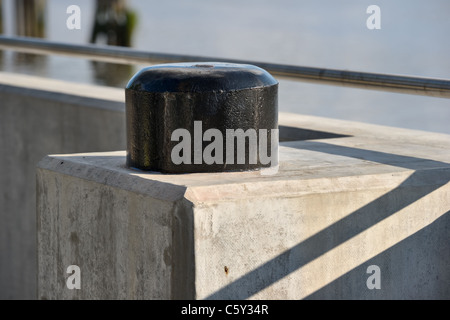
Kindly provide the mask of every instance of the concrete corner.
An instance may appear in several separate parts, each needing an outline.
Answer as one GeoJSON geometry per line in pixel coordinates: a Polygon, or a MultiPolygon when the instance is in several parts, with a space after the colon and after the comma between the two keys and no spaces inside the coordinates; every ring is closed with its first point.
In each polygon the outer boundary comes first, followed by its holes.
{"type": "Polygon", "coordinates": [[[303,118],[290,117],[289,127],[340,135],[336,137],[301,140],[285,138],[280,148],[280,169],[277,174],[268,176],[255,172],[208,173],[173,175],[131,170],[125,167],[125,152],[48,156],[41,161],[37,172],[38,238],[38,283],[40,299],[370,299],[450,299],[449,247],[450,239],[450,140],[448,136],[397,129],[387,132],[383,126],[340,126],[340,132],[333,127],[333,122],[306,126],[303,118]],[[80,290],[69,290],[66,286],[68,265],[77,265],[81,268],[82,285],[80,290]]]}

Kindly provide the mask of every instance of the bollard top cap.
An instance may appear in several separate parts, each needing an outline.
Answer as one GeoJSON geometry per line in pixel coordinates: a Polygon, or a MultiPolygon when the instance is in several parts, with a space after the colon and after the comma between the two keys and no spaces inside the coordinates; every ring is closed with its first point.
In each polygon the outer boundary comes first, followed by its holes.
{"type": "Polygon", "coordinates": [[[267,71],[253,65],[237,64],[214,62],[196,62],[194,63],[184,63],[162,64],[144,68],[134,75],[127,85],[126,89],[130,90],[159,93],[166,92],[202,92],[221,91],[226,92],[277,85],[278,83],[267,71]]]}

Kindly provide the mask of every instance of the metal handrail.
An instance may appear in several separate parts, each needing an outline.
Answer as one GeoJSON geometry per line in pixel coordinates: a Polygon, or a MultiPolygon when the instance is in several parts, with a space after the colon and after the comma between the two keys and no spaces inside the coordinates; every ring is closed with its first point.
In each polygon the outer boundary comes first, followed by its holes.
{"type": "Polygon", "coordinates": [[[47,41],[34,38],[0,36],[0,48],[35,54],[58,54],[105,62],[129,64],[148,64],[182,62],[224,61],[234,63],[255,65],[269,71],[272,75],[295,80],[368,89],[446,98],[450,98],[450,80],[408,76],[350,71],[298,66],[232,59],[149,52],[140,51],[125,47],[89,45],[80,45],[47,41]]]}

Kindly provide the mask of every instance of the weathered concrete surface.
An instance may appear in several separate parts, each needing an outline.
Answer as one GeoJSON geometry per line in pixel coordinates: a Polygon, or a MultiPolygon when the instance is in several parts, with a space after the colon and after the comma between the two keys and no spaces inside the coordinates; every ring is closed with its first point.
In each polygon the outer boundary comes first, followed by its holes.
{"type": "MultiPolygon", "coordinates": [[[[36,273],[35,188],[35,164],[47,154],[99,151],[125,150],[125,121],[124,90],[47,79],[36,77],[0,72],[0,148],[2,152],[0,159],[0,299],[31,299],[36,297],[36,273]]],[[[334,133],[315,131],[314,124],[328,120],[304,116],[301,121],[307,121],[303,130],[280,127],[280,138],[290,140],[335,137],[339,130],[334,133]]]]}
{"type": "Polygon", "coordinates": [[[0,299],[36,299],[36,269],[35,170],[36,163],[46,155],[52,153],[64,153],[117,150],[125,148],[124,90],[78,84],[0,72],[0,149],[2,153],[0,157],[0,299]]]}
{"type": "Polygon", "coordinates": [[[347,136],[333,139],[283,142],[280,151],[280,171],[273,176],[262,175],[258,172],[168,175],[126,169],[124,152],[48,156],[41,161],[37,172],[38,254],[38,297],[42,299],[132,298],[137,299],[173,298],[218,299],[450,299],[450,218],[450,136],[292,115],[280,115],[281,124],[323,134],[331,133],[347,136]],[[81,267],[82,290],[68,290],[65,285],[67,267],[74,264],[81,267]],[[370,264],[380,267],[381,289],[368,290],[366,283],[369,276],[366,272],[370,264]]]}

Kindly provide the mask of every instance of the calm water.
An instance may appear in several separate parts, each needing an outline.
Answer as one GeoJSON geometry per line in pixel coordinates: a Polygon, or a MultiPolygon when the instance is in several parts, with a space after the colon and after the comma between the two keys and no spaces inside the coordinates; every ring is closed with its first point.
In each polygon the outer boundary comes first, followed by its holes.
{"type": "MultiPolygon", "coordinates": [[[[129,0],[128,4],[138,15],[138,25],[134,36],[133,47],[143,50],[232,58],[349,70],[412,75],[450,79],[450,0],[413,1],[363,0],[320,1],[278,0],[238,0],[155,1],[129,0]],[[376,3],[381,9],[381,30],[368,30],[366,26],[366,7],[376,3]]],[[[280,80],[280,110],[304,114],[314,115],[432,131],[450,133],[450,99],[444,99],[320,85],[280,80]]],[[[14,55],[6,51],[1,58],[1,70],[34,74],[71,81],[94,83],[123,87],[134,72],[143,66],[117,66],[106,64],[94,64],[85,60],[60,57],[34,57],[14,55]]],[[[94,0],[47,0],[45,34],[49,40],[76,43],[87,43],[92,28],[94,0]],[[66,27],[66,8],[72,4],[80,5],[82,12],[82,30],[69,31],[66,27]]],[[[6,34],[13,34],[11,15],[4,13],[6,34]]],[[[3,0],[4,11],[8,12],[13,0],[3,0]]]]}

